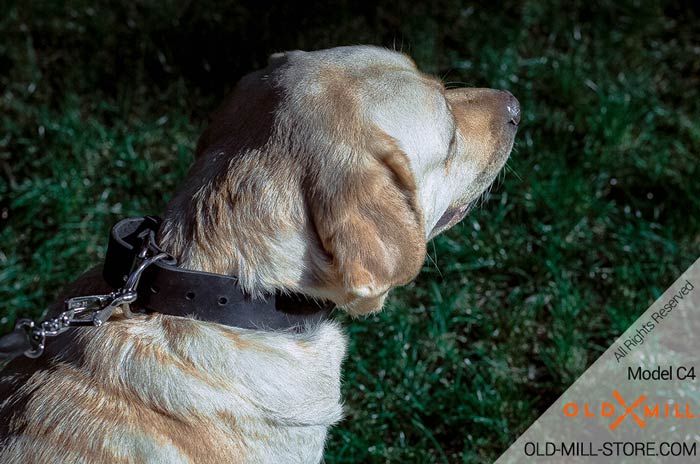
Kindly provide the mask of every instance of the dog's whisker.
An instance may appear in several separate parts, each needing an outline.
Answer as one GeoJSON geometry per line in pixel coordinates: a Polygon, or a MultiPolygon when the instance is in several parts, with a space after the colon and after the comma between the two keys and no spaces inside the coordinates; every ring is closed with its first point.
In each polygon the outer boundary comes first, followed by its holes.
{"type": "Polygon", "coordinates": [[[467,82],[461,81],[451,81],[449,82],[445,82],[444,84],[446,89],[451,89],[456,88],[467,87],[471,86],[471,84],[467,82]]]}
{"type": "Polygon", "coordinates": [[[434,266],[434,267],[442,279],[443,275],[439,267],[437,260],[437,255],[435,243],[433,240],[431,243],[433,254],[435,255],[435,259],[429,252],[426,255],[428,259],[434,266]]]}
{"type": "Polygon", "coordinates": [[[518,174],[516,170],[507,162],[504,167],[503,172],[505,173],[506,170],[514,175],[519,181],[523,181],[522,177],[518,174]]]}

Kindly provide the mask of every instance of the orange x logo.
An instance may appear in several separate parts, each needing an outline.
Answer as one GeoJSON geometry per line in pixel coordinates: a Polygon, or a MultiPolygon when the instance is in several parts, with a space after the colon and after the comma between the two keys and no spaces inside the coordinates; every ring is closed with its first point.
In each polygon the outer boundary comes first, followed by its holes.
{"type": "Polygon", "coordinates": [[[610,430],[615,430],[622,421],[630,414],[634,420],[642,428],[646,428],[646,423],[632,410],[642,404],[647,398],[645,395],[642,395],[630,406],[628,408],[618,390],[613,390],[613,395],[617,400],[623,407],[625,409],[625,413],[619,416],[610,426],[610,430]]]}

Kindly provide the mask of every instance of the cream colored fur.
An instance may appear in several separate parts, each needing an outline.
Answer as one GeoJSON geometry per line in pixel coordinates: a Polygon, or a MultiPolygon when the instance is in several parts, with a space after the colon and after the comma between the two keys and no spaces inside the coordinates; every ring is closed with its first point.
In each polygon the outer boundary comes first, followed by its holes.
{"type": "MultiPolygon", "coordinates": [[[[237,275],[245,289],[258,297],[274,290],[301,292],[312,297],[326,298],[355,315],[380,310],[388,291],[413,279],[423,263],[426,241],[458,222],[503,166],[512,146],[515,128],[505,110],[514,100],[509,94],[485,89],[445,90],[439,81],[421,73],[406,55],[375,47],[357,46],[310,52],[298,51],[273,55],[268,68],[244,77],[214,117],[200,141],[193,169],[168,206],[159,241],[186,268],[237,275]]],[[[40,360],[18,359],[4,370],[1,384],[0,462],[313,463],[321,461],[328,428],[341,419],[340,370],[346,347],[345,337],[336,322],[326,322],[297,331],[243,330],[186,318],[152,315],[128,319],[118,312],[103,328],[73,330],[51,342],[40,360]]],[[[68,296],[106,291],[96,271],[89,272],[67,290],[68,296]]]]}

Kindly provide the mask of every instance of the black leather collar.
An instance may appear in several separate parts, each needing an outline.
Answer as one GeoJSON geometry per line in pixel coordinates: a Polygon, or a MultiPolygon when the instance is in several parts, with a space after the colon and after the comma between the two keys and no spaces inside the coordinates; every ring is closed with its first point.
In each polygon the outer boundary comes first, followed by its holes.
{"type": "MultiPolygon", "coordinates": [[[[310,300],[304,295],[279,293],[255,299],[244,292],[235,277],[211,273],[187,270],[177,267],[174,258],[154,262],[144,271],[136,289],[138,297],[130,308],[176,316],[194,318],[240,328],[273,330],[299,328],[325,320],[333,308],[330,302],[310,300]]],[[[112,228],[103,270],[103,277],[108,284],[116,289],[123,286],[126,278],[140,259],[139,254],[146,250],[151,254],[162,252],[156,245],[155,239],[161,220],[152,216],[123,219],[112,228]]]]}

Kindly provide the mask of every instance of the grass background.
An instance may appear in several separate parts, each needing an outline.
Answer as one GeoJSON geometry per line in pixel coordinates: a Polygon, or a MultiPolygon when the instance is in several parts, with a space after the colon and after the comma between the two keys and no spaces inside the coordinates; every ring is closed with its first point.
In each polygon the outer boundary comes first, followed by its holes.
{"type": "Polygon", "coordinates": [[[460,2],[456,0],[398,3],[394,1],[274,3],[270,2],[102,2],[37,0],[30,2],[1,2],[0,32],[0,329],[8,331],[16,315],[38,316],[65,283],[102,258],[110,225],[122,217],[160,211],[185,174],[206,115],[242,74],[265,65],[268,54],[285,49],[314,49],[343,44],[372,43],[401,49],[415,58],[421,68],[449,82],[509,89],[521,100],[523,119],[507,173],[485,203],[458,226],[429,244],[430,257],[416,282],[395,293],[382,315],[346,324],[352,341],[344,372],[347,419],[331,432],[326,457],[328,463],[373,462],[492,462],[699,254],[700,43],[697,8],[673,2],[587,1],[460,2]]]}

